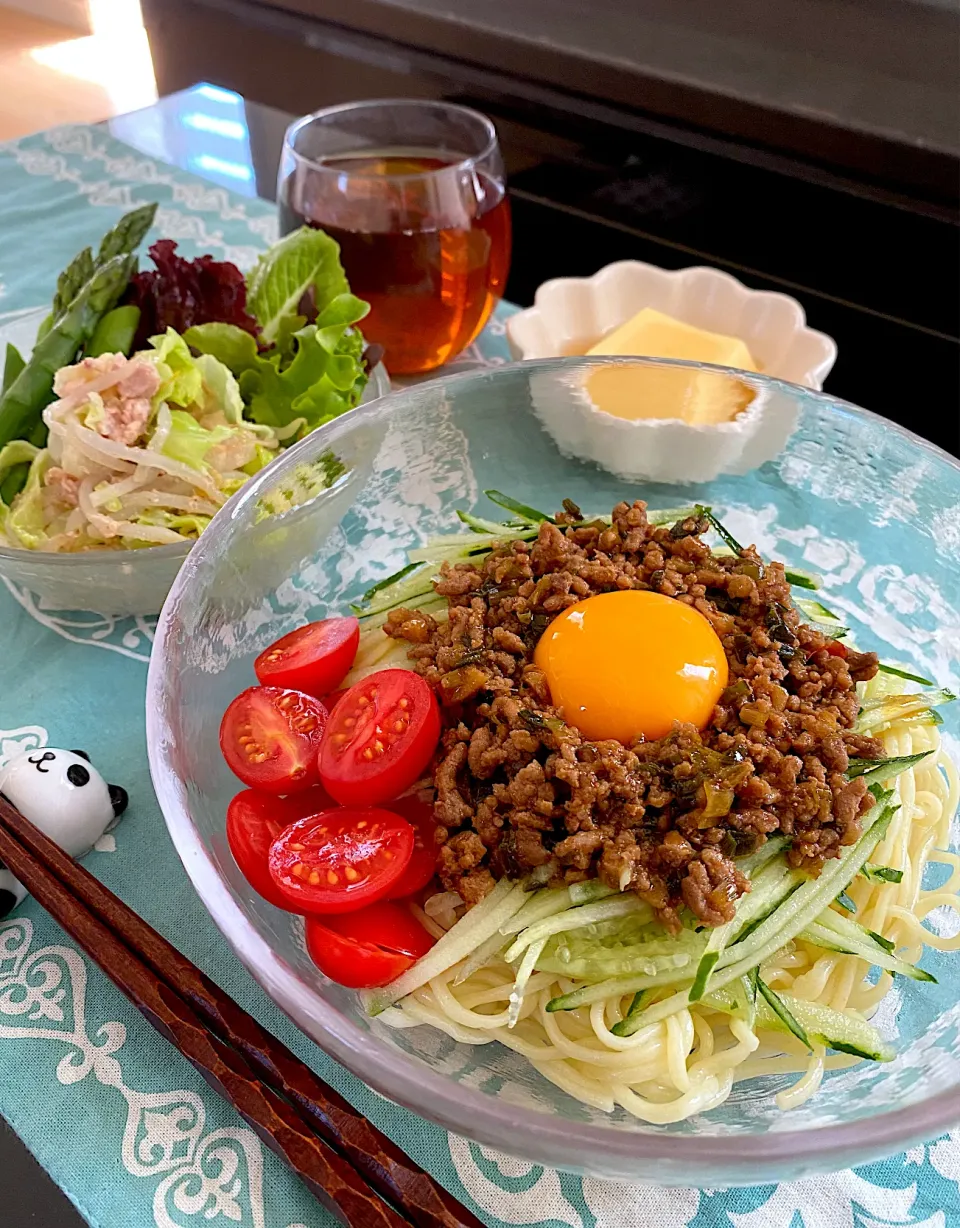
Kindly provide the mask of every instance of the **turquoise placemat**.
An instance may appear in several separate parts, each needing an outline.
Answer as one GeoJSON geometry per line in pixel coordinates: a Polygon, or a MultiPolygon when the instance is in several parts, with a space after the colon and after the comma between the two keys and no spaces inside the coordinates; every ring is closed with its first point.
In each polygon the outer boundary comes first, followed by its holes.
{"type": "MultiPolygon", "coordinates": [[[[47,609],[29,593],[7,583],[0,587],[0,765],[23,749],[48,745],[84,747],[108,779],[127,786],[132,803],[120,826],[87,858],[87,866],[494,1228],[509,1225],[590,1228],[947,1228],[960,1224],[960,1132],[881,1162],[823,1178],[723,1192],[634,1188],[559,1173],[468,1143],[383,1100],[325,1056],[278,1012],[237,962],[196,897],[169,841],[149,782],[144,742],[143,695],[154,620],[112,618],[47,609]]],[[[152,1029],[31,900],[0,926],[0,1111],[92,1225],[107,1228],[326,1228],[334,1222],[244,1123],[152,1029]]],[[[142,155],[95,128],[72,126],[0,146],[0,319],[49,302],[58,271],[81,246],[95,242],[123,211],[142,201],[158,200],[157,232],[178,239],[186,255],[208,251],[246,266],[277,233],[274,206],[232,194],[142,155]]],[[[499,364],[507,360],[503,306],[463,363],[499,364]]]]}

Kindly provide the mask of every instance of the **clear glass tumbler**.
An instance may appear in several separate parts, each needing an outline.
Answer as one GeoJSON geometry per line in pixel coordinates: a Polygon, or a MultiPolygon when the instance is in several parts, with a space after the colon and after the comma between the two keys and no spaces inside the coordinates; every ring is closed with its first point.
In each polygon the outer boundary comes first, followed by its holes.
{"type": "Polygon", "coordinates": [[[336,238],[352,292],[371,303],[371,312],[362,325],[365,336],[385,348],[385,364],[392,375],[434,370],[460,353],[479,333],[503,293],[510,260],[511,226],[502,160],[493,123],[480,113],[451,103],[414,100],[372,100],[326,109],[296,121],[287,131],[277,183],[282,234],[305,224],[321,228],[336,238]]]}

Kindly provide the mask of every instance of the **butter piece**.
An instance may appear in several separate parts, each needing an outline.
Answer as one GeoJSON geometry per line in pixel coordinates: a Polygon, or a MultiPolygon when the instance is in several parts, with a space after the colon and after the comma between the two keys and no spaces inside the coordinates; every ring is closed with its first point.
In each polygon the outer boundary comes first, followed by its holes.
{"type": "MultiPolygon", "coordinates": [[[[750,404],[754,392],[743,382],[718,373],[649,368],[611,367],[589,373],[584,385],[595,407],[617,417],[632,420],[647,418],[679,419],[691,423],[709,425],[732,420],[750,404]]],[[[699,329],[650,308],[645,308],[590,349],[588,355],[647,356],[691,360],[755,371],[758,369],[745,343],[741,339],[699,329]]]]}

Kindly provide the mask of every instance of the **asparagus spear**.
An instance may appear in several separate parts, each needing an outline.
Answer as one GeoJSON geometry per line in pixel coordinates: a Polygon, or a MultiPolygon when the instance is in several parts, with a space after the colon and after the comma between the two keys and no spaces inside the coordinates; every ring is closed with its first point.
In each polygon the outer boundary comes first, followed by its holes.
{"type": "Polygon", "coordinates": [[[0,447],[15,439],[31,437],[52,394],[54,375],[63,366],[71,363],[79,350],[92,335],[102,315],[111,309],[128,284],[134,262],[133,255],[116,255],[93,274],[47,333],[39,339],[27,364],[0,398],[0,447]]]}
{"type": "Polygon", "coordinates": [[[125,215],[102,239],[96,258],[89,247],[80,252],[59,276],[50,314],[40,325],[37,338],[38,342],[43,339],[95,272],[117,256],[129,254],[136,250],[153,222],[157,207],[156,201],[136,209],[125,215]]]}

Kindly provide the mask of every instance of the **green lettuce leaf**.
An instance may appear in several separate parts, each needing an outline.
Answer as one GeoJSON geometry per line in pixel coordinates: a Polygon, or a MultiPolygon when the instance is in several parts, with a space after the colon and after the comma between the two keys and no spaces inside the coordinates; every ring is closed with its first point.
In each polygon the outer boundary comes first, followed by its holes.
{"type": "Polygon", "coordinates": [[[16,440],[5,445],[0,451],[0,529],[7,507],[11,504],[13,499],[24,487],[28,478],[30,466],[41,450],[26,440],[16,440]]]}
{"type": "Polygon", "coordinates": [[[8,537],[17,539],[27,549],[39,549],[48,536],[45,529],[42,497],[43,479],[53,460],[46,449],[35,452],[24,488],[16,498],[10,509],[2,509],[0,527],[8,537]]]}
{"type": "Polygon", "coordinates": [[[349,287],[340,261],[338,243],[321,230],[303,227],[287,235],[262,255],[247,277],[247,309],[257,318],[265,342],[276,342],[283,319],[298,314],[298,306],[304,294],[310,287],[314,287],[317,306],[321,309],[333,298],[348,291],[349,287]]]}
{"type": "Polygon", "coordinates": [[[230,426],[219,426],[209,430],[205,428],[189,413],[183,410],[171,410],[172,426],[161,449],[163,454],[199,470],[204,470],[206,455],[210,448],[232,436],[238,428],[230,426]]]}
{"type": "Polygon", "coordinates": [[[254,458],[243,467],[243,472],[250,476],[254,475],[264,468],[277,456],[277,452],[270,449],[259,443],[256,446],[256,453],[254,458]]]}
{"type": "Polygon", "coordinates": [[[193,361],[200,371],[203,385],[202,403],[204,414],[221,411],[229,424],[241,425],[243,421],[243,402],[238,383],[232,371],[222,362],[210,354],[202,354],[193,361]]]}
{"type": "Polygon", "coordinates": [[[282,332],[297,319],[302,325],[289,335],[289,351],[277,345],[261,354],[252,336],[234,325],[208,324],[191,327],[183,336],[189,346],[227,366],[237,379],[249,422],[263,427],[284,428],[303,417],[304,423],[297,435],[302,435],[358,404],[368,379],[362,363],[365,340],[355,325],[369,312],[368,304],[346,291],[329,300],[312,325],[303,324],[303,317],[286,316],[282,332]]]}
{"type": "Polygon", "coordinates": [[[235,325],[222,323],[208,323],[190,327],[184,334],[184,340],[189,346],[203,354],[210,355],[226,366],[237,377],[244,371],[256,367],[258,360],[258,348],[255,338],[249,333],[235,325]]]}
{"type": "Polygon", "coordinates": [[[155,352],[152,356],[162,383],[153,399],[154,408],[163,401],[184,406],[200,401],[202,393],[202,374],[191,354],[187,342],[172,328],[168,327],[165,333],[150,338],[150,343],[155,352]]]}
{"type": "Polygon", "coordinates": [[[334,342],[334,329],[308,326],[297,332],[297,350],[291,363],[284,371],[268,361],[262,361],[255,370],[246,372],[240,378],[241,391],[248,406],[248,415],[253,421],[277,428],[285,427],[299,417],[306,420],[300,434],[306,433],[358,404],[367,377],[360,366],[353,339],[346,336],[346,329],[339,329],[339,340],[334,342]]]}

